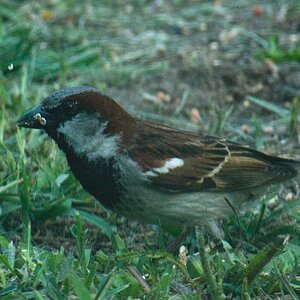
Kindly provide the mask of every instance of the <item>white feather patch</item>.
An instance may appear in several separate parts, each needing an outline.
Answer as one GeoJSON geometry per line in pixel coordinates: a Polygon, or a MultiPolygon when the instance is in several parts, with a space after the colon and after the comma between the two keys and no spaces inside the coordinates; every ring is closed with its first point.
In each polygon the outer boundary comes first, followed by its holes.
{"type": "Polygon", "coordinates": [[[58,128],[59,132],[64,135],[67,142],[74,150],[77,154],[81,155],[85,155],[90,161],[94,161],[100,158],[108,158],[113,156],[116,154],[120,140],[120,135],[108,135],[104,132],[107,126],[107,122],[101,123],[99,117],[98,113],[93,114],[81,113],[70,120],[66,122],[58,128]]]}
{"type": "Polygon", "coordinates": [[[167,160],[165,164],[161,167],[154,168],[151,170],[146,172],[145,174],[148,176],[157,176],[160,174],[166,174],[171,170],[176,168],[181,167],[184,165],[184,160],[177,158],[174,158],[167,160]]]}

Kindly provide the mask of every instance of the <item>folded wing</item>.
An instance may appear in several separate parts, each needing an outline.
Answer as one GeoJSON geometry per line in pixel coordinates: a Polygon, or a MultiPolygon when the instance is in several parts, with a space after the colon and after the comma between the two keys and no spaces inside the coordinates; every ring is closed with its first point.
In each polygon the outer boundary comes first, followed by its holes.
{"type": "Polygon", "coordinates": [[[267,184],[282,182],[297,175],[296,167],[300,164],[296,161],[272,156],[256,150],[218,138],[177,131],[167,127],[154,125],[149,122],[138,138],[134,148],[130,149],[129,154],[133,158],[139,163],[150,182],[160,188],[176,192],[195,191],[218,192],[237,191],[261,187],[267,184]],[[138,143],[139,138],[144,143],[138,143]]]}

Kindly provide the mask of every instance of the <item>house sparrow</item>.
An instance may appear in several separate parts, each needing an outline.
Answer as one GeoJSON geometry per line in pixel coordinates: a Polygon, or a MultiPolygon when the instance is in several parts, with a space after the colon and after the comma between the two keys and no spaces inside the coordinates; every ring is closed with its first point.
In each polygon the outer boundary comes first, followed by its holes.
{"type": "Polygon", "coordinates": [[[174,129],[167,126],[138,119],[130,115],[112,99],[100,93],[93,87],[78,86],[60,90],[51,94],[39,105],[20,118],[17,123],[22,127],[44,129],[65,154],[71,170],[84,188],[106,207],[123,215],[147,223],[167,225],[191,225],[195,223],[208,224],[242,209],[246,204],[264,194],[271,185],[276,185],[297,175],[300,163],[294,160],[272,156],[248,147],[220,138],[174,129]]]}

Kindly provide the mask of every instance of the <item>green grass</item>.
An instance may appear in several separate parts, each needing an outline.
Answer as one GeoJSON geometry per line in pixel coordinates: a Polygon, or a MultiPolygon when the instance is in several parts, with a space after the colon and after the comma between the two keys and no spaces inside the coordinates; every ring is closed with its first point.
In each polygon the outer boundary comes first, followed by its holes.
{"type": "Polygon", "coordinates": [[[271,36],[269,40],[268,44],[265,50],[261,51],[256,56],[260,59],[264,59],[268,58],[273,60],[275,62],[281,63],[279,62],[293,61],[300,62],[300,48],[297,44],[290,49],[286,50],[282,49],[279,44],[278,37],[279,36],[271,36]]]}
{"type": "MultiPolygon", "coordinates": [[[[138,235],[136,225],[129,224],[106,210],[82,189],[68,168],[64,156],[46,136],[38,131],[20,130],[14,125],[18,116],[38,103],[49,93],[62,87],[83,84],[96,86],[102,91],[116,95],[122,104],[135,114],[193,130],[205,130],[210,133],[227,136],[235,140],[252,143],[263,149],[270,142],[264,134],[264,126],[275,126],[283,137],[292,143],[299,134],[299,100],[295,98],[290,108],[250,94],[246,98],[220,105],[223,94],[220,88],[220,98],[202,92],[202,88],[214,89],[221,85],[219,77],[205,63],[216,58],[203,45],[210,39],[215,40],[218,30],[210,38],[198,28],[205,21],[211,30],[221,17],[211,2],[198,3],[182,1],[162,2],[160,7],[149,1],[117,1],[113,4],[109,1],[27,1],[2,0],[0,4],[0,220],[0,299],[208,299],[207,275],[200,262],[197,239],[192,233],[185,243],[190,252],[185,266],[177,256],[165,252],[166,246],[181,230],[146,227],[142,239],[138,235]],[[248,117],[249,135],[242,131],[239,116],[240,100],[246,100],[251,104],[252,119],[248,117]],[[193,107],[198,108],[204,121],[199,125],[190,122],[190,112],[193,107]],[[171,96],[170,103],[159,102],[155,91],[165,89],[171,96]],[[144,276],[133,275],[132,266],[144,276]],[[150,286],[150,293],[145,292],[144,281],[150,286]],[[147,237],[149,231],[156,233],[147,237]],[[266,115],[272,115],[272,122],[266,115]]],[[[233,216],[223,222],[224,235],[222,240],[215,240],[208,232],[204,234],[208,264],[219,293],[235,299],[270,299],[276,296],[298,299],[299,290],[300,228],[299,200],[284,202],[270,194],[255,209],[238,218],[233,216]]],[[[270,36],[260,37],[258,45],[251,54],[254,58],[260,50],[261,44],[269,45],[264,57],[272,58],[282,52],[270,36]]],[[[248,31],[242,33],[241,39],[257,42],[258,34],[248,31]]],[[[233,25],[224,17],[224,29],[233,25]]],[[[280,61],[287,62],[289,58],[281,55],[280,61]]],[[[271,142],[279,147],[276,135],[271,142]]],[[[236,9],[234,4],[226,10],[236,9]]]]}

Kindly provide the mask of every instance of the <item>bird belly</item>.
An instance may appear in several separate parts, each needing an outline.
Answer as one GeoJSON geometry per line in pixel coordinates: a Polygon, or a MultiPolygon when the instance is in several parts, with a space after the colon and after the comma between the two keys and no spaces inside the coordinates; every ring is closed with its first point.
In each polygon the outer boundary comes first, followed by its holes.
{"type": "Polygon", "coordinates": [[[170,225],[199,224],[207,224],[226,217],[234,213],[234,207],[237,206],[239,208],[247,199],[246,195],[239,193],[229,193],[225,194],[196,192],[192,193],[181,193],[161,192],[154,190],[144,188],[139,191],[135,190],[134,197],[130,197],[131,192],[122,197],[116,209],[121,214],[133,219],[137,219],[143,222],[154,224],[170,225]]]}

